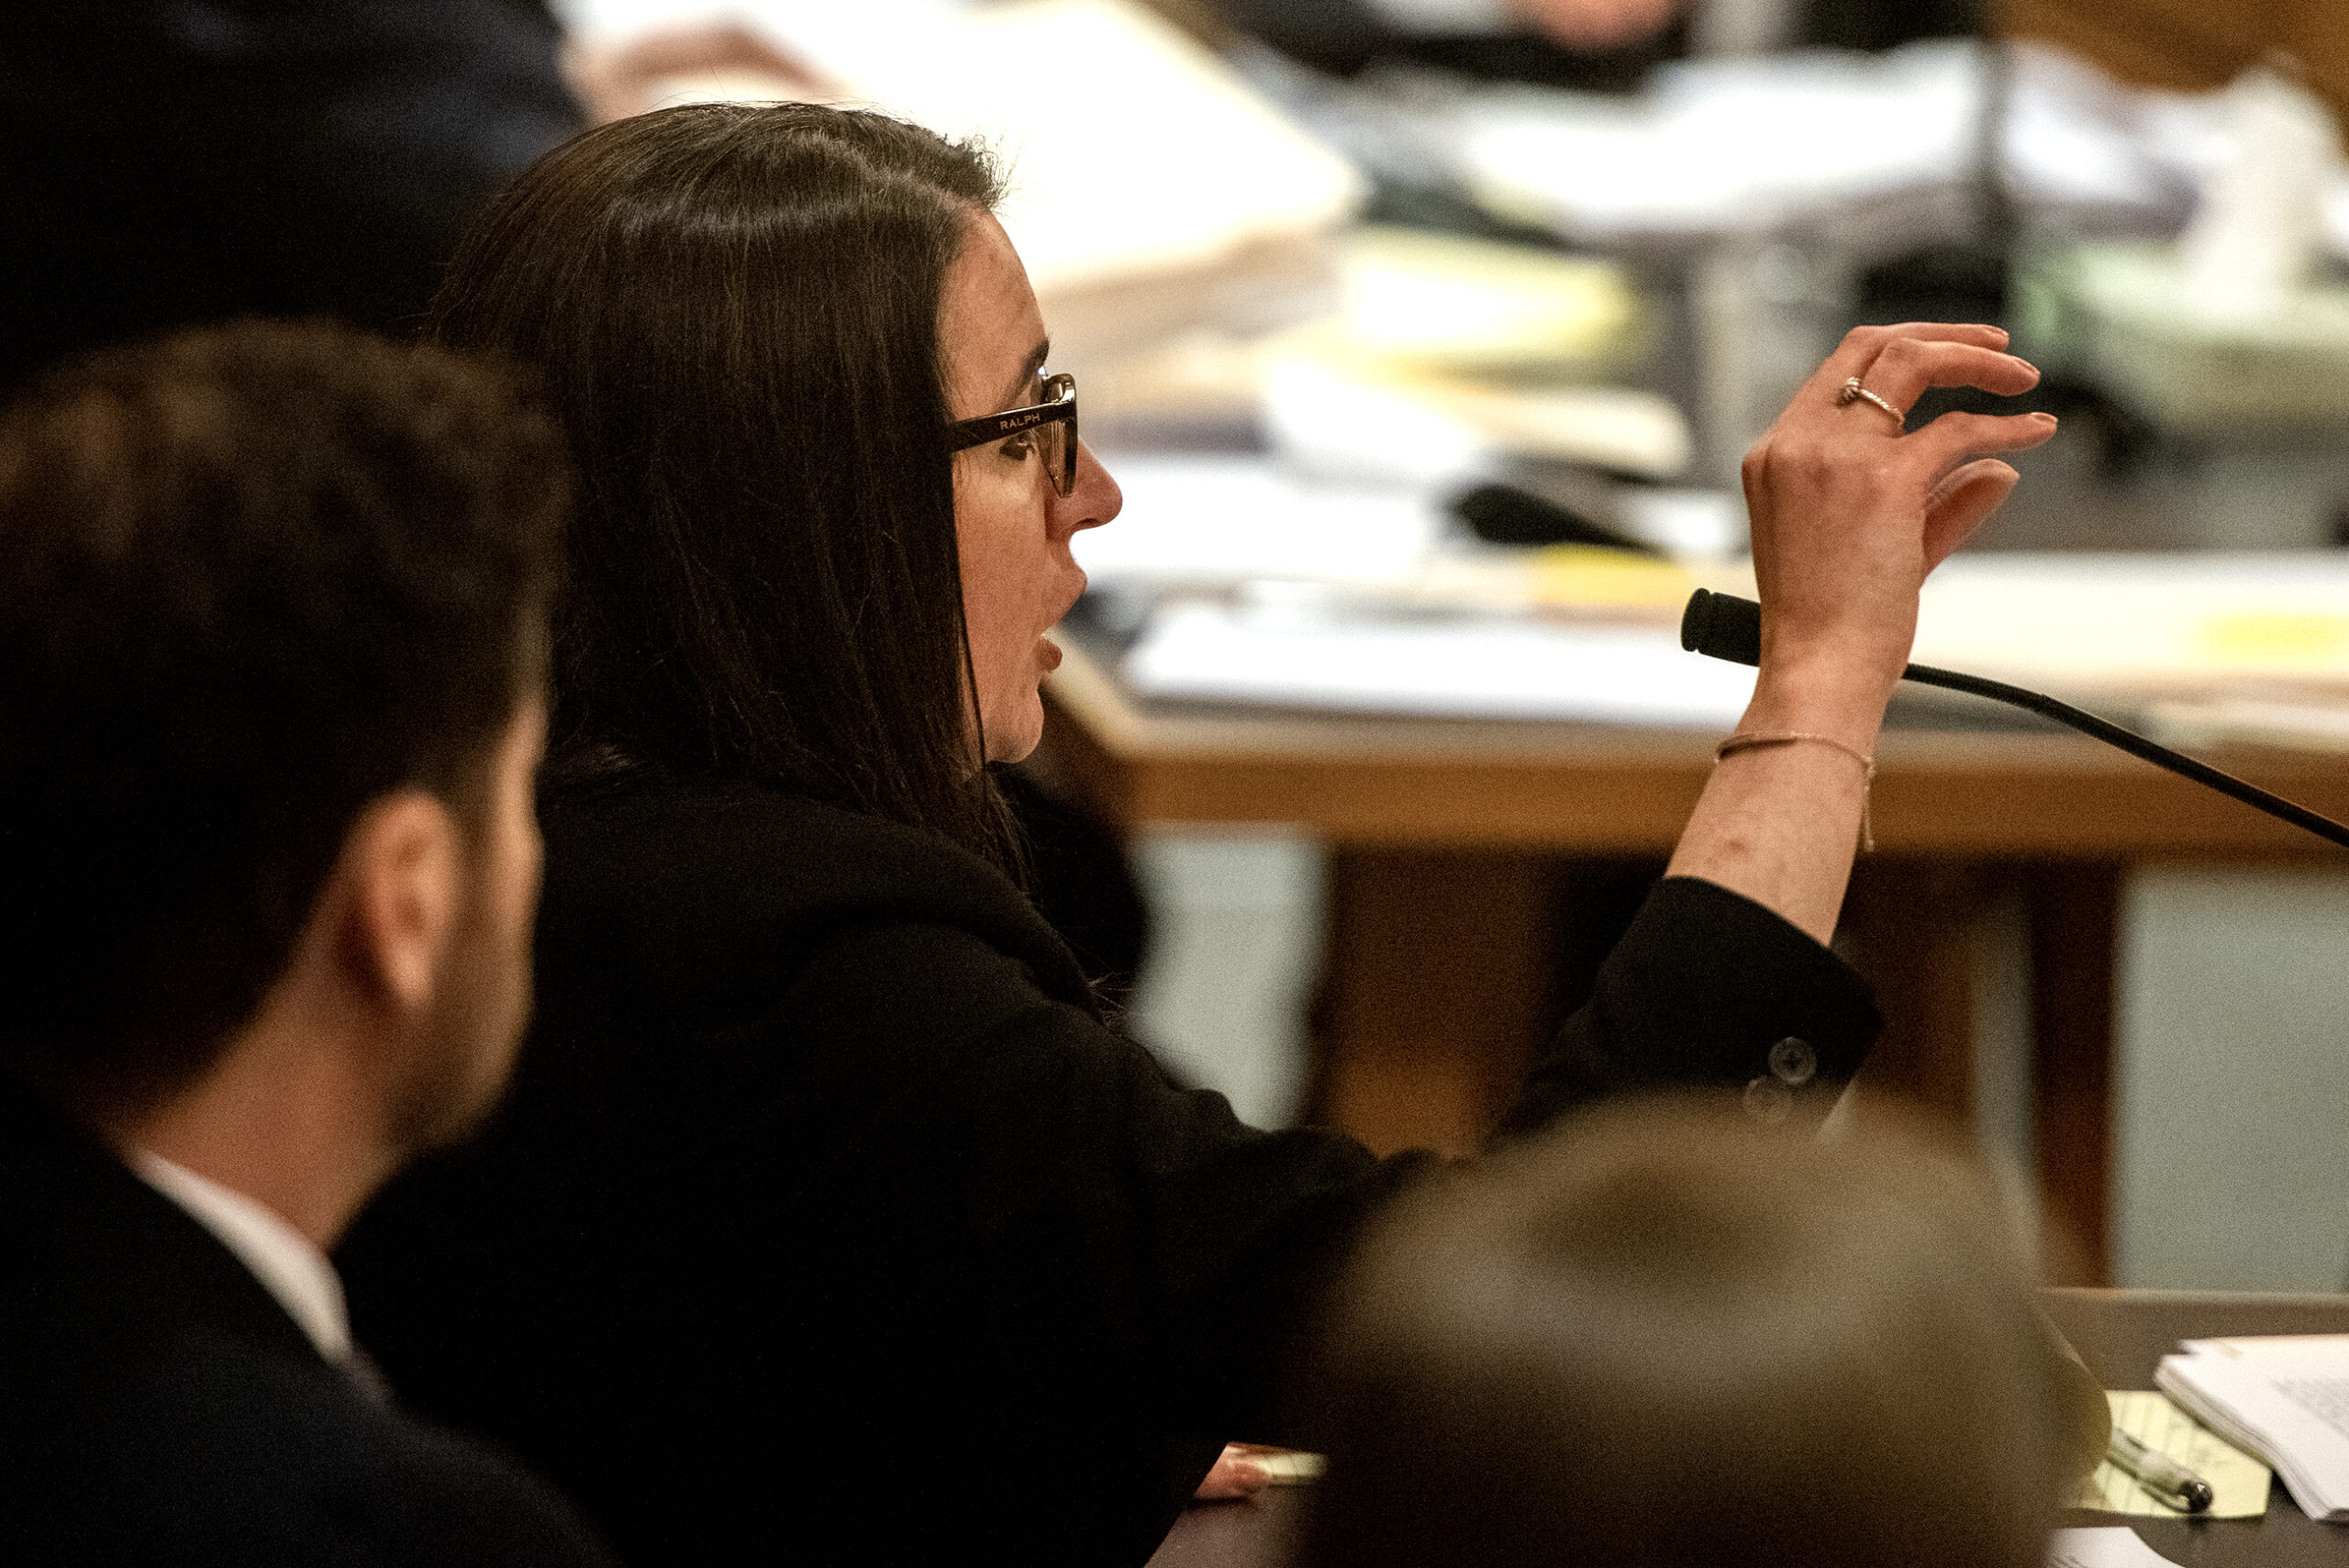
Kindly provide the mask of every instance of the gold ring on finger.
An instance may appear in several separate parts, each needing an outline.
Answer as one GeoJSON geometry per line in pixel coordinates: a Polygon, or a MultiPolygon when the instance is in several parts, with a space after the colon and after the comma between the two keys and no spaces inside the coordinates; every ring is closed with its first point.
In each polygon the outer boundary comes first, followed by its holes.
{"type": "Polygon", "coordinates": [[[1847,406],[1855,402],[1866,401],[1892,417],[1896,423],[1905,428],[1906,416],[1882,396],[1865,387],[1859,377],[1855,375],[1847,379],[1838,393],[1836,401],[1839,406],[1847,406]]]}

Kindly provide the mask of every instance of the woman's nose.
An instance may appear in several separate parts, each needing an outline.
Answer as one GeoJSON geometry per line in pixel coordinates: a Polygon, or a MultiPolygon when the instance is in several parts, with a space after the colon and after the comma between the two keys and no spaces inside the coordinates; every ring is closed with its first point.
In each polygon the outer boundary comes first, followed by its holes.
{"type": "Polygon", "coordinates": [[[1067,535],[1111,522],[1122,510],[1123,499],[1119,486],[1087,447],[1080,442],[1075,483],[1069,495],[1063,497],[1054,495],[1053,521],[1067,535]]]}

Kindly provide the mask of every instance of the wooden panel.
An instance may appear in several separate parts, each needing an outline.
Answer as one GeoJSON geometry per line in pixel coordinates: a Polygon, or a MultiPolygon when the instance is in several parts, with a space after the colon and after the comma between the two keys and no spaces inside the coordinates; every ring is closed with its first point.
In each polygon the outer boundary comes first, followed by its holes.
{"type": "Polygon", "coordinates": [[[1552,874],[1546,863],[1519,855],[1448,851],[1349,851],[1331,864],[1330,958],[1315,1022],[1319,1051],[1314,1118],[1343,1129],[1379,1152],[1430,1147],[1455,1154],[1472,1151],[1507,1106],[1549,1029],[1552,874]]]}
{"type": "Polygon", "coordinates": [[[2349,130],[2349,15],[2339,4],[2315,0],[2279,4],[2275,0],[1997,0],[1991,14],[2000,32],[2054,44],[2126,81],[2174,91],[2199,92],[2221,88],[2246,68],[2277,57],[2296,62],[2300,72],[2349,130]]]}
{"type": "Polygon", "coordinates": [[[2103,1284],[2110,1281],[2110,1100],[2114,1051],[2114,983],[2121,867],[2101,864],[2037,868],[2032,879],[2035,1134],[2039,1185],[2053,1243],[2044,1251],[2058,1284],[2103,1284]]]}
{"type": "MultiPolygon", "coordinates": [[[[1338,844],[1515,848],[1567,854],[1666,852],[1675,839],[1710,769],[1710,735],[1533,723],[1504,724],[1143,709],[1074,651],[1049,686],[1047,744],[1056,767],[1108,817],[1129,826],[1147,822],[1285,822],[1308,827],[1338,844]]],[[[1889,856],[2105,861],[2193,856],[2286,860],[2332,857],[2340,851],[2292,828],[2087,739],[2071,735],[1889,730],[1879,746],[1873,821],[1879,849],[1889,856]]],[[[2323,756],[2248,751],[2212,760],[2324,813],[2349,816],[2349,770],[2323,756]]]]}
{"type": "Polygon", "coordinates": [[[1856,865],[1839,932],[1855,967],[1870,980],[1886,1021],[1885,1030],[1861,1073],[1862,1105],[1891,1098],[1951,1127],[1965,1127],[1973,1118],[1976,927],[1986,895],[1986,880],[1977,868],[1960,862],[1875,855],[1856,865]]]}

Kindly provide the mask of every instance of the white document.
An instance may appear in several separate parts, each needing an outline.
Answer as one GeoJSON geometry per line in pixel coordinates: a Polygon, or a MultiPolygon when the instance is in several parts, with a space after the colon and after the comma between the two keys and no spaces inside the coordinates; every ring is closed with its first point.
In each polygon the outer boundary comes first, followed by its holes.
{"type": "Polygon", "coordinates": [[[2288,683],[2297,688],[2349,694],[2349,559],[2338,550],[2175,555],[2080,553],[1962,553],[1935,572],[1924,587],[1912,660],[2091,698],[2127,698],[2191,693],[2237,682],[2288,683]]]}
{"type": "Polygon", "coordinates": [[[2152,1550],[2127,1526],[2060,1529],[2052,1534],[2048,1555],[2049,1568],[2174,1568],[2169,1560],[2152,1550]]]}
{"type": "Polygon", "coordinates": [[[1410,577],[1433,553],[1445,525],[1438,494],[1423,488],[1333,484],[1303,479],[1258,456],[1153,455],[1111,458],[1108,469],[1124,492],[1125,508],[1114,524],[1075,535],[1073,555],[1097,587],[1223,586],[1255,579],[1378,583],[1410,577]]]}
{"type": "Polygon", "coordinates": [[[1194,603],[1171,606],[1160,613],[1124,662],[1127,681],[1143,695],[1429,717],[1533,719],[1729,731],[1751,700],[1756,672],[1683,651],[1674,630],[1664,627],[1562,625],[1535,620],[1366,619],[1297,616],[1194,603]]]}
{"type": "MultiPolygon", "coordinates": [[[[726,16],[751,24],[846,89],[856,102],[992,148],[1009,175],[999,216],[1020,251],[1063,361],[1103,362],[1201,326],[1264,329],[1325,307],[1335,281],[1329,238],[1365,199],[1368,184],[1350,162],[1304,131],[1215,54],[1134,0],[1029,0],[995,4],[915,0],[557,0],[569,26],[599,42],[624,39],[664,25],[726,16]]],[[[736,83],[712,82],[669,101],[732,95],[736,83]]]]}
{"type": "Polygon", "coordinates": [[[1962,181],[1971,170],[1984,74],[1968,47],[1936,42],[1874,57],[1820,51],[1675,63],[1657,72],[1655,86],[1636,98],[1518,91],[1480,96],[1464,110],[1458,154],[1470,185],[1492,206],[1593,240],[1693,236],[1768,228],[1852,205],[1962,181]]]}
{"type": "Polygon", "coordinates": [[[2226,1355],[2244,1358],[2266,1364],[2303,1365],[2308,1363],[2349,1365],[2349,1335],[2295,1335],[2199,1339],[2181,1341],[2180,1351],[2188,1355],[2226,1355]]]}
{"type": "Polygon", "coordinates": [[[1024,0],[1019,4],[974,6],[957,22],[899,32],[840,64],[841,73],[886,108],[951,135],[978,135],[993,144],[1010,168],[1010,193],[1001,213],[1042,296],[1225,263],[1252,245],[1326,232],[1353,215],[1367,190],[1350,162],[1309,137],[1210,52],[1130,0],[1024,0]]]}
{"type": "Polygon", "coordinates": [[[2268,1342],[2254,1339],[2199,1342],[2186,1354],[2165,1357],[2157,1371],[2156,1382],[2174,1401],[2211,1429],[2275,1468],[2304,1514],[2331,1522],[2349,1521],[2349,1338],[2299,1337],[2268,1342]]]}
{"type": "MultiPolygon", "coordinates": [[[[1974,178],[1980,158],[1987,73],[1979,45],[1932,39],[1876,56],[1816,50],[1676,62],[1658,72],[1649,91],[1631,99],[1548,90],[1500,89],[1475,95],[1456,114],[1457,160],[1468,183],[1496,206],[1593,240],[1701,236],[1748,230],[1954,190],[1974,178]]],[[[2005,45],[2011,70],[1998,143],[2008,190],[2027,209],[2184,217],[2199,187],[2227,157],[2226,95],[2170,93],[2128,86],[2066,51],[2022,39],[2005,45]]],[[[2326,175],[2322,220],[2330,250],[2349,255],[2349,172],[2336,157],[2326,175]]]]}

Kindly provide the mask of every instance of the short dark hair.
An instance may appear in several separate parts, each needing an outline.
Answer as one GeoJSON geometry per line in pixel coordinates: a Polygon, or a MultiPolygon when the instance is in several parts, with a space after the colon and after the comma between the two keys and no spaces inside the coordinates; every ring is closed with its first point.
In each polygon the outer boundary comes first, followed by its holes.
{"type": "Polygon", "coordinates": [[[631,762],[689,775],[756,778],[834,805],[930,828],[1007,864],[1017,859],[1001,797],[971,745],[976,718],[959,575],[939,318],[943,280],[974,218],[997,202],[998,176],[983,151],[878,114],[799,105],[672,107],[588,131],[541,159],[507,191],[462,246],[429,319],[438,342],[492,349],[531,368],[569,439],[584,485],[557,632],[552,777],[631,762]]]}
{"type": "Polygon", "coordinates": [[[1990,1187],[1967,1163],[1909,1135],[1792,1141],[1714,1109],[1661,1104],[1603,1111],[1418,1198],[1375,1229],[1340,1290],[1305,1402],[1305,1436],[1329,1454],[1297,1559],[1308,1568],[1521,1568],[1581,1562],[1678,1568],[1787,1562],[1831,1568],[1938,1562],[1975,1568],[2039,1568],[2067,1463],[2081,1474],[2102,1453],[2104,1405],[2091,1380],[2070,1388],[1990,1187]]]}
{"type": "Polygon", "coordinates": [[[0,1068],[91,1111],[149,1104],[200,1075],[278,976],[354,821],[371,799],[415,784],[462,804],[524,697],[544,680],[546,624],[569,488],[560,438],[495,369],[327,324],[239,323],[103,353],[54,372],[0,416],[0,885],[16,915],[0,957],[0,1068]]]}

